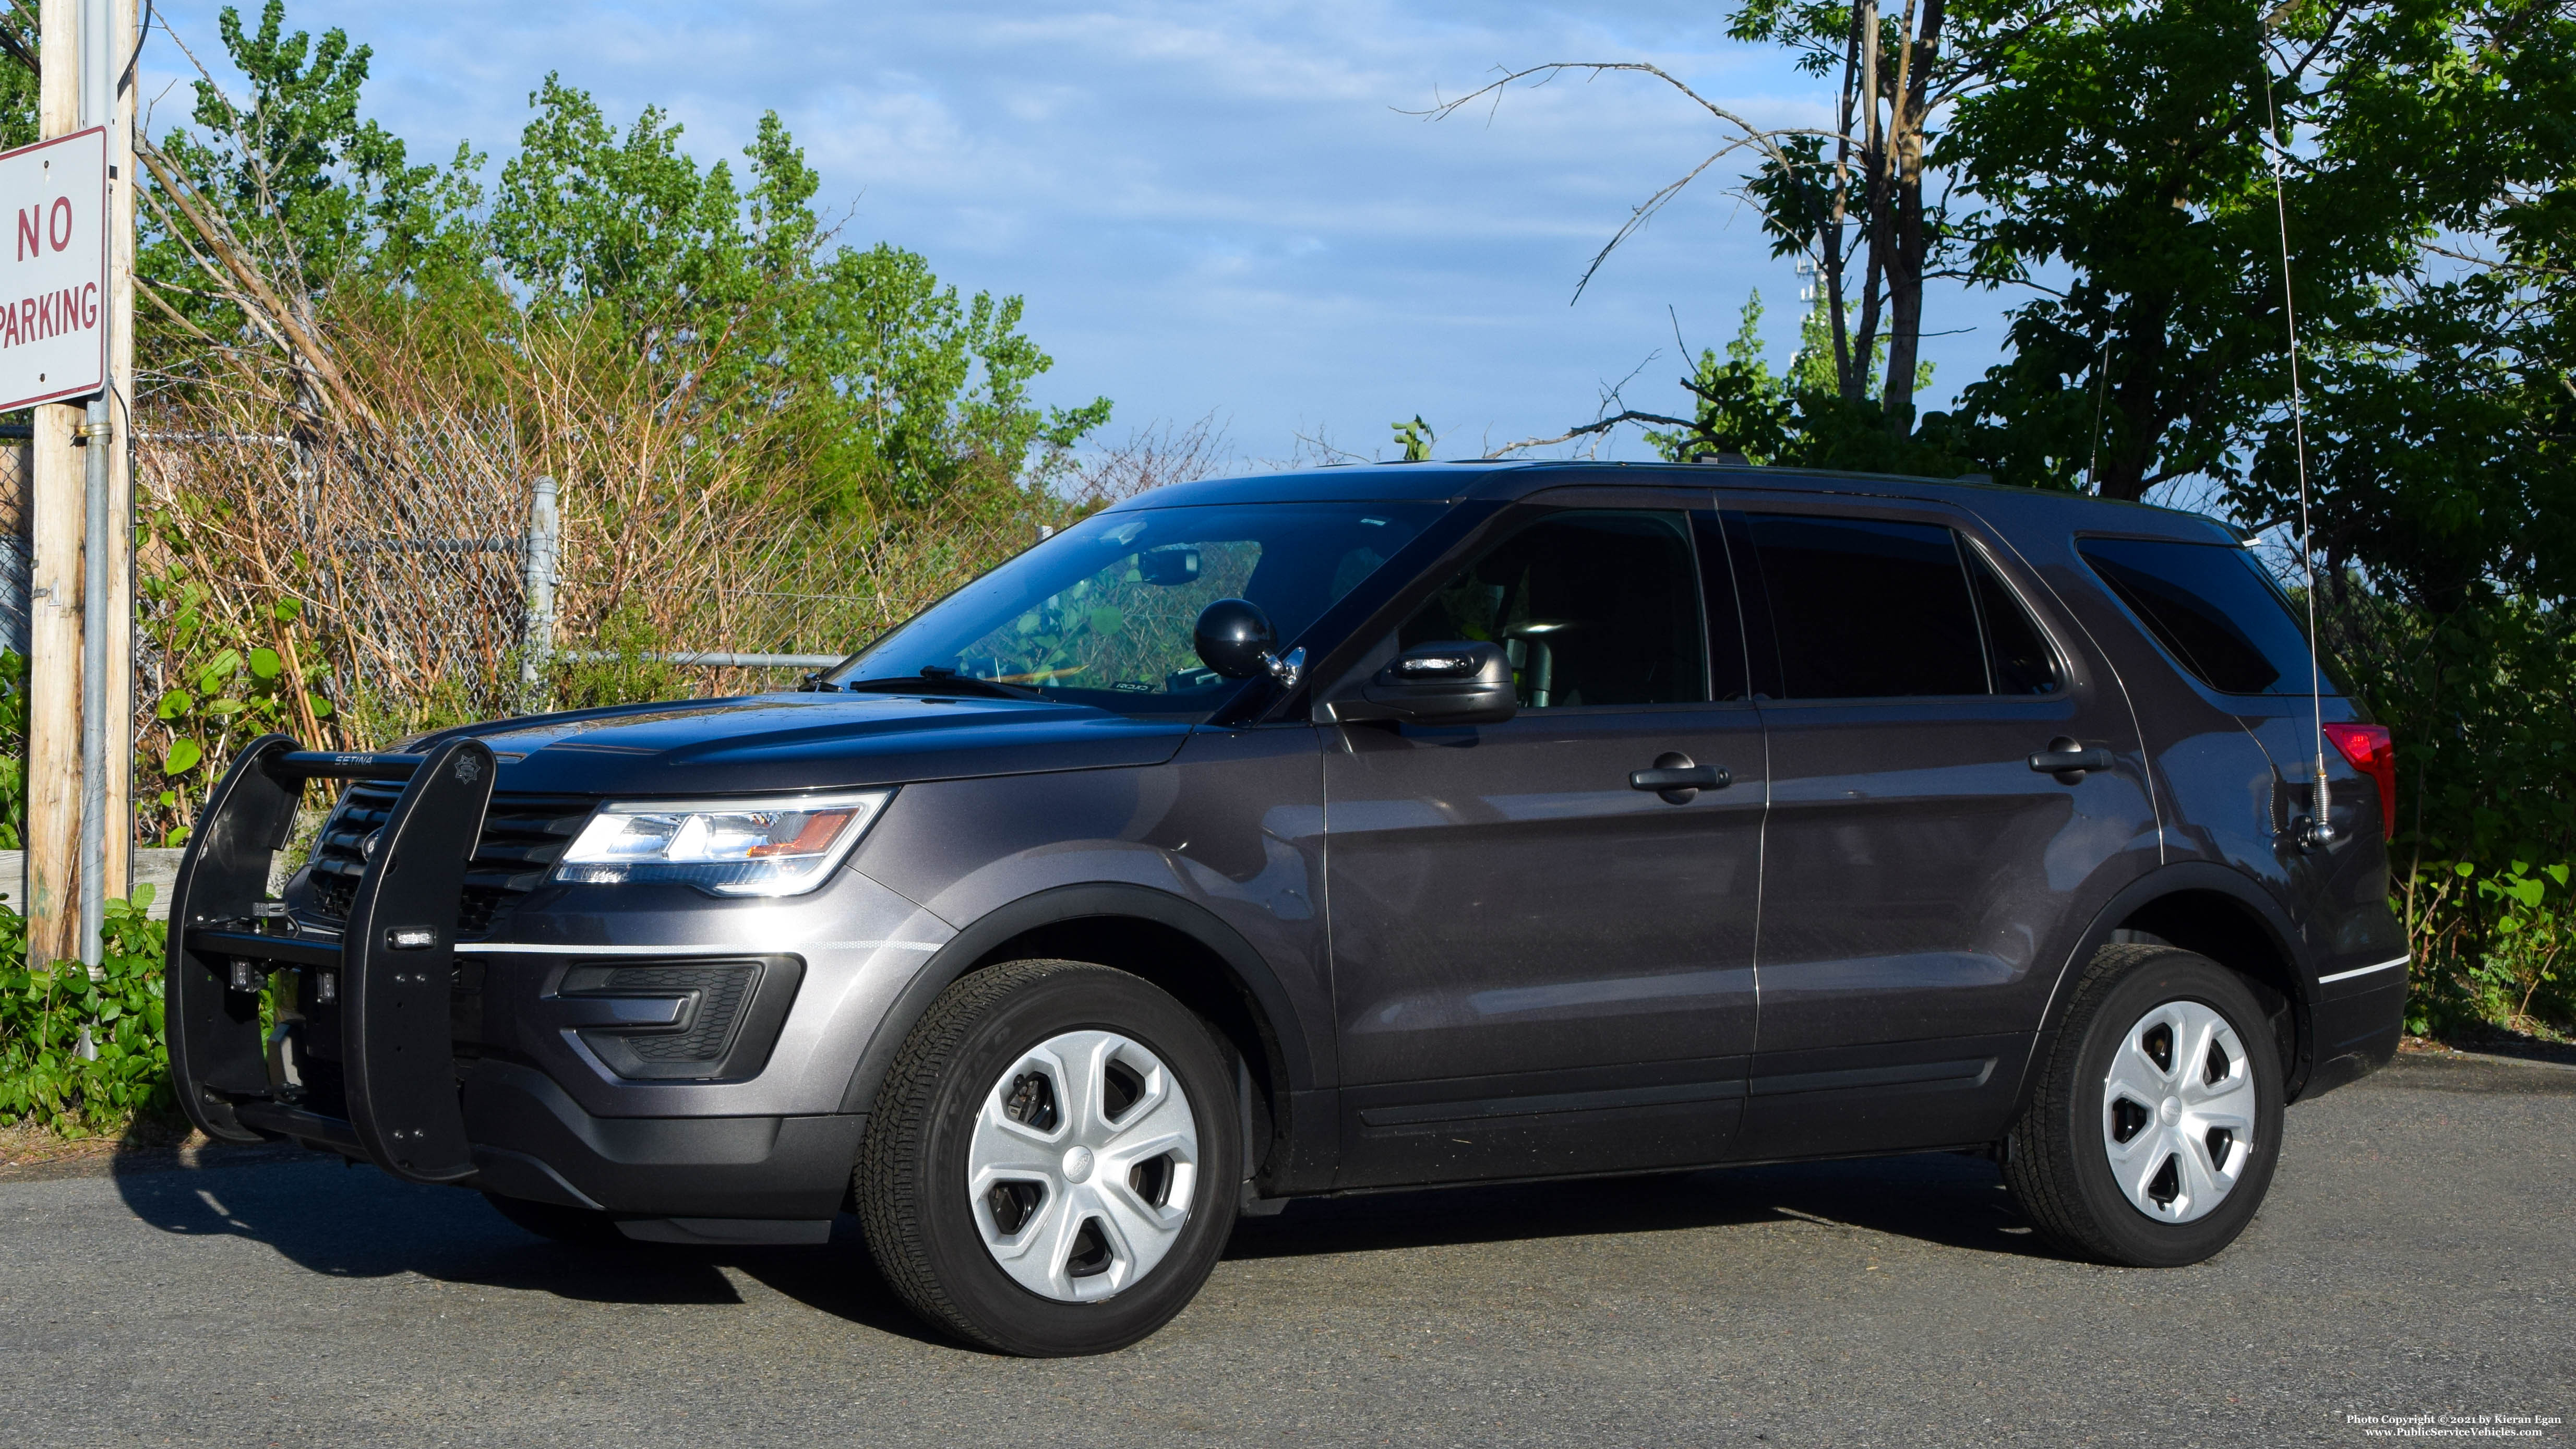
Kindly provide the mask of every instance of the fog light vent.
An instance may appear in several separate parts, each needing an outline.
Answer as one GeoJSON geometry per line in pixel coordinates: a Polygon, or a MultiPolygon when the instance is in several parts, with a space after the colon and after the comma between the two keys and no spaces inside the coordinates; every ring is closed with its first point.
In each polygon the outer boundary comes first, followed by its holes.
{"type": "Polygon", "coordinates": [[[566,971],[556,991],[564,997],[690,996],[695,1008],[680,1014],[686,1028],[591,1026],[580,1030],[581,1039],[611,1068],[627,1078],[684,1079],[713,1077],[727,1056],[764,969],[759,961],[713,961],[625,966],[577,966],[566,971]]]}

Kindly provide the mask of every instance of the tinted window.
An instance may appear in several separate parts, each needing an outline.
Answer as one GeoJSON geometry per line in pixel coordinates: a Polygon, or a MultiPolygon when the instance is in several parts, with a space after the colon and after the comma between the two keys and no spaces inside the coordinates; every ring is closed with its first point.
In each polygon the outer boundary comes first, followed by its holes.
{"type": "Polygon", "coordinates": [[[1711,698],[1722,701],[1748,700],[1752,691],[1748,676],[1745,633],[1735,578],[1720,516],[1712,511],[1695,511],[1692,515],[1702,576],[1710,666],[1711,698]]]}
{"type": "Polygon", "coordinates": [[[1512,663],[1521,706],[1525,709],[1699,701],[1707,696],[1699,584],[1685,515],[1676,512],[1576,511],[1550,515],[1513,533],[1444,585],[1398,632],[1402,648],[1455,639],[1501,643],[1512,663]]]}
{"type": "Polygon", "coordinates": [[[2009,695],[2050,694],[2061,686],[2056,658],[2041,630],[2018,599],[1976,549],[1964,549],[1985,633],[1991,693],[2009,695]]]}
{"type": "Polygon", "coordinates": [[[1986,694],[1987,674],[1975,603],[1955,538],[1947,527],[1873,520],[1750,515],[1745,529],[1756,555],[1779,655],[1779,676],[1784,697],[1799,699],[1986,694]]]}
{"type": "Polygon", "coordinates": [[[2308,641],[2253,556],[2235,546],[2126,539],[2090,539],[2079,542],[2079,552],[2182,666],[2214,689],[2235,694],[2305,693],[2310,686],[2308,641]]]}

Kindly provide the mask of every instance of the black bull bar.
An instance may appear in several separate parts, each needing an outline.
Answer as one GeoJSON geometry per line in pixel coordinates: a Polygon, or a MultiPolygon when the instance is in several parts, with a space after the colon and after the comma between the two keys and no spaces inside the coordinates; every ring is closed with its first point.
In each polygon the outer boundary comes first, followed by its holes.
{"type": "Polygon", "coordinates": [[[454,1063],[450,1004],[461,893],[492,793],[496,762],[488,746],[473,738],[446,741],[420,755],[304,752],[288,735],[270,734],[250,744],[206,800],[171,892],[165,1003],[167,1040],[177,1095],[189,1119],[212,1139],[239,1142],[292,1138],[365,1157],[399,1178],[422,1183],[453,1182],[474,1172],[454,1063]],[[304,784],[314,779],[406,782],[367,859],[337,942],[302,933],[265,899],[273,852],[287,844],[304,784]],[[283,967],[330,978],[336,996],[345,1119],[312,1110],[272,1079],[260,1017],[260,992],[268,972],[283,967]]]}

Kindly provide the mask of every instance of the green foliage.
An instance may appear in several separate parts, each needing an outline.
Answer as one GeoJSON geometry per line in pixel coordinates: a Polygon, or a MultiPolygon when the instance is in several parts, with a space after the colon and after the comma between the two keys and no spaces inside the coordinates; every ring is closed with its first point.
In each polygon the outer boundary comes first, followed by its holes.
{"type": "Polygon", "coordinates": [[[2563,1032],[2576,1023],[2576,999],[2568,991],[2564,969],[2576,940],[2576,903],[2571,903],[2569,863],[2538,865],[2516,859],[2501,869],[2483,871],[2472,861],[2448,862],[2419,882],[2423,912],[2414,936],[2419,963],[2408,1007],[2408,1030],[2421,1034],[2448,1035],[2476,1022],[2498,1022],[2517,1029],[2563,1032]]]}
{"type": "MultiPolygon", "coordinates": [[[[2516,438],[2528,425],[2449,402],[2446,384],[2489,371],[2554,388],[2567,360],[2563,306],[2531,307],[2565,279],[2539,259],[2564,255],[2576,93],[2576,18],[2545,0],[2387,0],[2363,7],[2302,0],[2273,9],[2244,0],[2172,0],[2053,10],[1985,0],[1954,13],[1972,51],[1984,36],[2009,38],[1986,54],[1991,83],[1962,99],[1930,159],[1979,200],[1953,227],[1954,262],[1988,285],[2031,294],[2011,315],[2010,357],[1962,393],[1960,436],[2004,480],[2136,498],[2160,481],[2194,475],[2238,483],[2261,454],[2251,493],[2276,502],[2292,486],[2283,220],[2300,326],[2321,415],[2309,435],[2330,456],[2344,440],[2375,453],[2393,442],[2375,424],[2403,408],[2420,436],[2516,438]],[[2412,395],[2398,374],[2431,368],[2412,395]]],[[[2469,396],[2496,397],[2493,376],[2469,396]]]]}
{"type": "Polygon", "coordinates": [[[578,663],[557,665],[550,686],[553,702],[561,709],[577,710],[637,701],[682,698],[691,694],[693,681],[685,668],[649,656],[667,650],[669,643],[640,611],[630,604],[612,613],[585,643],[585,653],[597,656],[578,663]]]}
{"type": "Polygon", "coordinates": [[[620,134],[587,94],[550,75],[530,99],[538,113],[522,134],[522,152],[505,167],[489,226],[495,254],[536,318],[583,316],[604,308],[639,352],[692,379],[697,402],[720,416],[746,409],[782,420],[782,447],[822,511],[979,514],[1015,506],[1032,460],[1055,456],[1108,418],[1105,398],[1071,410],[1036,407],[1028,391],[1053,361],[1019,331],[1025,305],[1018,297],[963,299],[916,254],[892,247],[836,248],[812,205],[820,183],[775,112],[764,116],[746,153],[750,187],[740,191],[725,161],[701,169],[680,147],[681,127],[651,107],[620,134]]]}
{"type": "Polygon", "coordinates": [[[23,849],[26,818],[26,777],[24,753],[27,725],[28,660],[14,651],[0,651],[0,849],[23,849]]]}
{"type": "MultiPolygon", "coordinates": [[[[2110,369],[2099,491],[2131,499],[2162,479],[2224,469],[2247,424],[2286,392],[2276,216],[2263,135],[2270,70],[2263,11],[2249,0],[2163,0],[2034,16],[1990,89],[1963,100],[1933,155],[1979,197],[1980,208],[1958,224],[1972,271],[1992,285],[2019,286],[2047,268],[2072,271],[2067,285],[2017,307],[2008,332],[2013,358],[1965,391],[1961,406],[2003,481],[2073,486],[2090,456],[2089,430],[2065,425],[2090,411],[2094,393],[2082,385],[2100,359],[2110,369]]],[[[2389,236],[2307,213],[2327,197],[2303,191],[2294,222],[2314,238],[2299,257],[2303,312],[2351,306],[2361,274],[2396,262],[2389,236]]],[[[2027,14],[2026,6],[1992,5],[1993,20],[2027,14]]]]}
{"type": "Polygon", "coordinates": [[[0,31],[6,31],[8,55],[0,57],[0,150],[31,144],[40,138],[38,121],[39,71],[28,62],[38,58],[38,29],[31,8],[14,6],[0,17],[0,31]]]}
{"type": "MultiPolygon", "coordinates": [[[[192,535],[164,512],[145,519],[146,553],[164,564],[136,578],[140,621],[171,685],[149,703],[153,726],[138,760],[140,815],[161,825],[145,835],[163,847],[185,844],[196,802],[238,745],[272,730],[319,742],[321,722],[333,718],[326,668],[298,647],[305,604],[292,594],[279,594],[250,617],[217,606],[212,591],[192,575],[192,535]]],[[[279,561],[299,567],[300,558],[279,561]]]]}
{"type": "MultiPolygon", "coordinates": [[[[485,158],[465,144],[446,168],[411,164],[405,146],[359,110],[372,52],[334,28],[316,38],[286,29],[282,0],[269,0],[255,29],[227,7],[217,29],[245,88],[239,100],[201,81],[191,129],[174,130],[159,145],[275,282],[305,308],[394,309],[408,333],[449,343],[440,362],[502,407],[526,403],[472,354],[495,338],[524,356],[539,329],[608,339],[607,351],[652,364],[660,395],[722,439],[757,438],[823,513],[903,519],[1008,514],[1062,474],[1064,452],[1108,418],[1105,398],[1070,408],[1041,406],[1030,394],[1053,360],[1022,332],[1023,301],[941,285],[924,257],[890,246],[842,247],[814,207],[820,181],[775,113],[762,117],[741,177],[726,160],[703,166],[682,148],[683,128],[654,106],[620,129],[588,94],[549,73],[529,98],[534,115],[488,196],[478,178],[485,158]]],[[[148,287],[221,345],[256,336],[202,260],[203,245],[148,224],[139,269],[148,287]]],[[[176,377],[215,377],[230,363],[193,334],[154,319],[142,344],[149,366],[176,377]]]]}
{"type": "MultiPolygon", "coordinates": [[[[1824,311],[1812,308],[1802,323],[1802,346],[1784,375],[1772,372],[1758,331],[1762,307],[1758,291],[1750,295],[1723,358],[1704,349],[1691,376],[1681,381],[1696,403],[1690,428],[1645,432],[1645,438],[1664,458],[1682,462],[1706,454],[1737,454],[1758,465],[1778,464],[1846,471],[1954,476],[1968,469],[1952,445],[1949,417],[1931,413],[1912,435],[1891,431],[1877,402],[1847,398],[1840,393],[1824,311]]],[[[1929,383],[1930,365],[1918,367],[1918,387],[1929,383]]]]}
{"type": "MultiPolygon", "coordinates": [[[[1696,401],[1690,429],[1645,432],[1644,439],[1669,461],[1688,461],[1704,453],[1733,453],[1759,465],[1784,460],[1791,451],[1797,411],[1788,380],[1772,374],[1758,331],[1763,309],[1758,290],[1751,293],[1741,312],[1738,334],[1728,343],[1724,358],[1705,348],[1696,362],[1694,374],[1681,383],[1696,401]]],[[[1800,388],[1801,401],[1810,390],[1800,388]]]]}
{"type": "Polygon", "coordinates": [[[1044,466],[1108,420],[1111,404],[1103,397],[1072,409],[1036,407],[1030,388],[1054,363],[1020,330],[1024,301],[980,292],[967,300],[937,280],[924,257],[882,244],[833,254],[797,292],[785,352],[796,451],[818,506],[848,511],[864,504],[882,513],[989,517],[1022,506],[1021,490],[1054,481],[1044,466]]]}
{"type": "Polygon", "coordinates": [[[1436,442],[1436,434],[1418,414],[1409,420],[1392,423],[1393,441],[1400,447],[1403,461],[1409,463],[1431,461],[1433,447],[1436,442]]]}
{"type": "Polygon", "coordinates": [[[548,312],[603,302],[649,339],[657,329],[680,327],[710,306],[742,305],[765,279],[775,284],[804,249],[804,205],[816,187],[798,157],[769,145],[780,134],[774,114],[765,120],[753,153],[759,232],[746,225],[743,200],[721,160],[703,172],[679,147],[680,125],[649,105],[622,136],[589,95],[549,74],[529,99],[538,116],[521,133],[522,151],[504,167],[490,224],[490,241],[506,274],[527,291],[531,308],[548,312]],[[764,279],[755,259],[771,263],[764,279]]]}
{"type": "MultiPolygon", "coordinates": [[[[373,51],[334,27],[317,40],[304,32],[285,32],[283,0],[268,0],[256,29],[246,29],[238,11],[226,6],[216,24],[224,49],[248,86],[238,102],[209,80],[195,83],[194,131],[175,130],[159,142],[162,151],[216,208],[266,268],[305,294],[362,274],[396,285],[476,270],[475,241],[464,219],[482,198],[474,174],[484,159],[461,146],[448,168],[411,164],[405,143],[359,115],[359,93],[368,76],[373,51]]],[[[189,243],[159,226],[148,206],[139,215],[138,274],[164,291],[201,327],[228,332],[242,320],[197,284],[189,243]]]]}
{"type": "Polygon", "coordinates": [[[143,885],[130,901],[108,901],[101,964],[95,975],[77,961],[38,965],[26,961],[25,917],[0,912],[0,1123],[29,1120],[74,1137],[107,1130],[140,1112],[172,1107],[162,1005],[166,939],[165,924],[147,919],[151,888],[143,885]]]}
{"type": "Polygon", "coordinates": [[[2389,591],[2370,592],[2347,576],[2319,580],[2331,605],[2323,616],[2327,640],[2374,716],[2393,731],[2398,767],[2398,835],[2390,846],[2398,908],[2408,930],[2416,967],[2411,1017],[2417,1028],[2449,1032],[2473,1021],[2525,1014],[2565,1030],[2576,1025],[2576,1001],[2533,973],[2553,970],[2551,951],[2576,937],[2563,892],[2526,900],[2530,885],[2496,893],[2509,878],[2554,879],[2513,862],[2564,861],[2576,852],[2576,619],[2509,595],[2440,613],[2409,605],[2389,591]]]}

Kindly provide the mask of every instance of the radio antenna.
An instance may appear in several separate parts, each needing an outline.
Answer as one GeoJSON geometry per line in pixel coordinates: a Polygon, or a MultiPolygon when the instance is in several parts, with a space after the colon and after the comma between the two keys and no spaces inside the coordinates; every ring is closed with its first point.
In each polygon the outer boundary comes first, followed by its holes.
{"type": "Polygon", "coordinates": [[[2333,840],[2322,713],[2322,675],[2316,616],[2316,580],[2310,506],[2310,489],[2305,463],[2303,402],[2286,215],[2284,164],[2286,145],[2280,131],[2268,63],[2263,67],[2267,120],[2273,143],[2271,162],[2275,183],[2276,216],[2279,230],[2295,460],[2299,494],[2300,552],[2306,586],[2307,638],[2311,676],[2313,766],[2312,813],[2303,842],[2314,847],[2330,844],[2333,840]]]}

